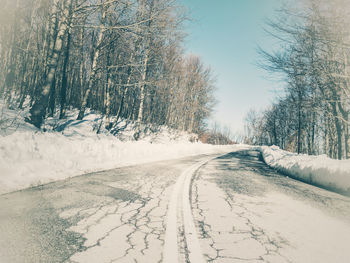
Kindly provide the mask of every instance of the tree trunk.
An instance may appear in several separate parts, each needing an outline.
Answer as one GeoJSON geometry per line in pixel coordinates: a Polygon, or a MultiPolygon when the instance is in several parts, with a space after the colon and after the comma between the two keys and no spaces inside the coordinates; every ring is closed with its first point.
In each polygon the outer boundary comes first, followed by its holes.
{"type": "MultiPolygon", "coordinates": [[[[46,114],[46,110],[48,105],[49,94],[54,81],[54,77],[57,69],[59,57],[62,49],[64,36],[68,27],[66,21],[62,21],[59,26],[59,30],[55,42],[54,49],[52,52],[52,56],[49,61],[48,66],[48,73],[41,89],[41,93],[38,99],[34,103],[30,110],[30,118],[27,120],[38,128],[40,128],[42,124],[46,114]]],[[[55,5],[57,6],[60,0],[55,0],[55,5]]],[[[72,1],[74,0],[69,0],[72,1]]]]}
{"type": "MultiPolygon", "coordinates": [[[[71,34],[69,28],[67,31],[67,40],[65,52],[64,57],[62,77],[62,83],[60,95],[60,112],[59,119],[63,119],[65,115],[65,110],[67,91],[67,82],[68,84],[67,77],[67,70],[69,59],[70,54],[70,50],[71,34]]],[[[70,4],[71,5],[69,9],[69,16],[68,27],[70,27],[71,26],[72,8],[73,1],[71,1],[70,4]]]]}
{"type": "Polygon", "coordinates": [[[299,99],[298,106],[298,123],[297,140],[297,153],[300,154],[301,150],[301,103],[299,99]]]}
{"type": "Polygon", "coordinates": [[[105,117],[106,115],[105,127],[108,129],[110,129],[112,124],[111,125],[110,118],[110,91],[112,83],[111,83],[112,81],[110,75],[109,68],[107,71],[107,85],[106,89],[105,104],[105,117]]]}
{"type": "Polygon", "coordinates": [[[336,104],[333,102],[332,101],[331,105],[333,113],[333,115],[335,119],[336,130],[337,136],[337,157],[340,161],[342,158],[343,149],[342,146],[342,127],[339,119],[338,116],[336,104]]]}
{"type": "Polygon", "coordinates": [[[146,51],[143,68],[143,72],[140,87],[140,102],[139,106],[138,117],[137,121],[140,122],[142,122],[143,118],[143,111],[145,95],[145,90],[146,84],[145,82],[147,77],[148,63],[148,55],[149,51],[147,49],[146,51]]]}
{"type": "Polygon", "coordinates": [[[128,75],[127,84],[123,91],[123,92],[121,100],[118,111],[116,117],[116,122],[118,122],[118,121],[121,116],[123,109],[125,100],[127,95],[128,89],[128,85],[130,84],[132,73],[131,67],[129,67],[128,70],[128,75]]]}
{"type": "Polygon", "coordinates": [[[97,68],[97,64],[99,57],[100,53],[100,49],[102,42],[105,30],[104,26],[106,18],[107,12],[107,8],[105,4],[102,7],[102,13],[100,30],[98,36],[98,38],[95,50],[93,55],[93,59],[90,77],[89,76],[88,86],[85,92],[81,105],[79,113],[77,120],[82,120],[84,116],[85,111],[87,104],[88,99],[91,92],[92,86],[96,78],[97,68]]]}

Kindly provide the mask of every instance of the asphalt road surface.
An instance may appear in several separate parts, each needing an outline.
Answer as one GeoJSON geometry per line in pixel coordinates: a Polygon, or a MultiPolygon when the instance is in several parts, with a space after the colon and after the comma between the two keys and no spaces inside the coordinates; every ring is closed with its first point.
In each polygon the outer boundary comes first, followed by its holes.
{"type": "Polygon", "coordinates": [[[80,176],[65,180],[0,196],[0,262],[94,262],[98,263],[109,262],[246,262],[350,262],[350,198],[291,179],[269,168],[259,160],[259,153],[252,151],[242,151],[221,155],[206,155],[127,167],[80,176]]]}

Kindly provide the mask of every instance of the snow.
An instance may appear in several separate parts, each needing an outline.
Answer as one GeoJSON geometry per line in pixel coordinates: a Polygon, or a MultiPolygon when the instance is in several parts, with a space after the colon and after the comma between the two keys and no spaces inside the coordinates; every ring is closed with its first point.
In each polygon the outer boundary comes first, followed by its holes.
{"type": "Polygon", "coordinates": [[[298,154],[285,151],[276,146],[262,146],[255,148],[260,151],[266,164],[296,179],[342,193],[350,194],[350,160],[336,160],[328,158],[326,155],[313,156],[302,154],[298,154]]]}
{"type": "MultiPolygon", "coordinates": [[[[240,145],[230,146],[216,146],[204,144],[197,142],[193,143],[189,141],[196,141],[196,135],[173,130],[166,127],[160,127],[144,126],[140,134],[136,134],[137,124],[122,121],[118,125],[118,133],[114,136],[104,129],[103,117],[99,114],[88,110],[83,121],[76,121],[78,112],[73,110],[68,111],[66,119],[49,118],[44,125],[46,132],[42,132],[23,120],[29,115],[27,110],[7,109],[0,100],[0,194],[22,189],[101,170],[111,169],[124,166],[204,154],[222,153],[242,148],[240,145]],[[99,134],[95,134],[97,130],[101,130],[99,134]],[[134,137],[138,137],[137,142],[134,137]]],[[[333,160],[324,155],[316,156],[300,155],[281,150],[276,146],[260,146],[251,148],[260,151],[266,164],[296,179],[343,193],[350,194],[350,160],[333,160]]]]}
{"type": "Polygon", "coordinates": [[[169,141],[165,143],[152,143],[148,141],[129,141],[123,142],[117,139],[113,136],[101,135],[97,136],[81,136],[77,135],[68,137],[58,133],[47,133],[17,132],[10,135],[0,138],[0,194],[21,189],[28,187],[63,179],[77,175],[124,166],[162,160],[172,159],[201,154],[207,154],[225,151],[229,151],[229,147],[217,147],[200,143],[192,143],[184,141],[169,141]]]}
{"type": "Polygon", "coordinates": [[[131,124],[125,127],[125,123],[120,123],[121,130],[115,137],[103,128],[100,134],[96,134],[96,131],[103,120],[100,115],[89,111],[83,121],[76,121],[77,111],[68,111],[66,120],[60,120],[53,118],[48,119],[44,126],[47,132],[42,132],[23,121],[27,113],[23,111],[8,110],[0,103],[1,120],[6,120],[0,130],[0,194],[6,193],[59,180],[96,171],[111,169],[119,167],[157,161],[180,158],[194,155],[218,153],[229,151],[234,146],[216,146],[199,143],[192,143],[188,140],[195,138],[193,134],[175,131],[165,127],[157,129],[150,127],[145,127],[137,142],[134,138],[135,124],[131,124]]]}

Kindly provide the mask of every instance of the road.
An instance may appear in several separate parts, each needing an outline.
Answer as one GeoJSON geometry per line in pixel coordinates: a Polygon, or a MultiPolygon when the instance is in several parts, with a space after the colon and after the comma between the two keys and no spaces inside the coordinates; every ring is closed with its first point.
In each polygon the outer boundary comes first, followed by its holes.
{"type": "Polygon", "coordinates": [[[291,179],[269,168],[259,160],[259,153],[252,151],[241,151],[222,155],[206,155],[120,168],[81,176],[0,196],[0,262],[166,262],[350,262],[350,198],[291,179]]]}

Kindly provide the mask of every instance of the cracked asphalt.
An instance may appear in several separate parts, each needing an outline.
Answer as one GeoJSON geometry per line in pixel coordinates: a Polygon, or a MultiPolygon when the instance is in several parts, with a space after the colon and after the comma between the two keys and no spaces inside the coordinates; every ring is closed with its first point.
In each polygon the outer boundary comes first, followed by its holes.
{"type": "Polygon", "coordinates": [[[165,218],[170,194],[174,183],[183,170],[199,161],[204,156],[199,156],[177,160],[166,161],[127,167],[80,176],[69,179],[0,196],[0,262],[109,262],[161,262],[165,228],[165,218]]]}
{"type": "Polygon", "coordinates": [[[259,158],[259,153],[254,151],[241,151],[228,154],[218,158],[201,167],[197,172],[192,187],[192,207],[203,253],[208,262],[334,262],[350,262],[350,198],[315,187],[292,179],[282,175],[266,166],[259,158]]]}
{"type": "MultiPolygon", "coordinates": [[[[89,174],[0,196],[0,262],[74,262],[162,262],[169,202],[175,184],[185,170],[199,162],[215,156],[202,155],[177,160],[165,161],[121,168],[89,174]]],[[[227,154],[212,160],[200,167],[193,175],[190,190],[190,201],[195,227],[204,259],[209,262],[347,262],[350,257],[350,198],[299,182],[282,175],[269,168],[259,160],[259,153],[251,151],[242,151],[227,154]]],[[[176,221],[178,262],[189,262],[189,254],[182,215],[183,203],[179,202],[176,221]]]]}

